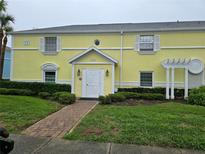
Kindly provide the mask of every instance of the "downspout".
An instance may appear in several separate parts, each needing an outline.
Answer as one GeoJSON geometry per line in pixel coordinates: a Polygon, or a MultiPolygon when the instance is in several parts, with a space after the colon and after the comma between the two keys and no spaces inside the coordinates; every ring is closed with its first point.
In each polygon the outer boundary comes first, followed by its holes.
{"type": "Polygon", "coordinates": [[[120,52],[120,82],[119,86],[121,89],[121,84],[123,77],[123,30],[121,30],[120,35],[121,35],[121,39],[120,52]]]}

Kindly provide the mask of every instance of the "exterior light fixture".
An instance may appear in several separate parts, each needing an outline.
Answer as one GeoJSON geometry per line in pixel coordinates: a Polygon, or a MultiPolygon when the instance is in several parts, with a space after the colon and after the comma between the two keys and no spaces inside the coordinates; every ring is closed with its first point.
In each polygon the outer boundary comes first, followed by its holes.
{"type": "Polygon", "coordinates": [[[80,72],[81,74],[80,69],[78,69],[77,74],[77,76],[80,76],[80,72]]]}
{"type": "Polygon", "coordinates": [[[109,72],[107,68],[106,72],[106,76],[109,76],[109,72]]]}

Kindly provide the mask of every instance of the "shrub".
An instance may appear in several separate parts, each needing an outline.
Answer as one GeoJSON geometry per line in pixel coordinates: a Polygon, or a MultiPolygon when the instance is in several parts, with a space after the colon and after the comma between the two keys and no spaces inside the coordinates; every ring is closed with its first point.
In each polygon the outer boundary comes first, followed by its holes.
{"type": "Polygon", "coordinates": [[[164,95],[162,94],[148,93],[144,93],[146,94],[140,94],[139,97],[140,99],[151,100],[164,100],[164,95]]]}
{"type": "Polygon", "coordinates": [[[194,93],[190,94],[188,98],[188,102],[189,104],[200,105],[205,106],[205,93],[201,93],[193,94],[194,93]]]}
{"type": "Polygon", "coordinates": [[[34,95],[34,92],[30,91],[32,90],[22,89],[12,89],[0,88],[0,94],[5,95],[16,95],[29,96],[34,95]]]}
{"type": "Polygon", "coordinates": [[[110,95],[109,95],[107,96],[106,96],[104,101],[103,104],[111,104],[112,103],[110,95]]]}
{"type": "Polygon", "coordinates": [[[164,99],[164,95],[163,94],[151,93],[143,93],[145,94],[140,93],[128,92],[119,92],[120,93],[117,93],[122,95],[127,99],[134,99],[138,100],[138,99],[153,100],[162,100],[164,99]]]}
{"type": "Polygon", "coordinates": [[[113,102],[122,102],[126,100],[126,97],[123,95],[119,93],[115,93],[117,94],[110,94],[108,95],[110,98],[112,103],[113,102]]]}
{"type": "Polygon", "coordinates": [[[63,91],[65,91],[70,92],[71,90],[71,86],[67,84],[60,84],[50,83],[34,82],[22,82],[6,81],[0,81],[0,86],[1,88],[16,89],[28,89],[34,92],[36,93],[34,94],[38,94],[40,92],[48,92],[52,94],[56,92],[63,91]]]}
{"type": "Polygon", "coordinates": [[[59,103],[66,104],[70,104],[74,103],[76,99],[75,95],[67,92],[57,92],[53,94],[54,101],[55,100],[59,102],[59,103]]]}
{"type": "Polygon", "coordinates": [[[105,96],[99,96],[99,98],[98,98],[100,103],[103,104],[104,104],[105,100],[105,96]]]}
{"type": "MultiPolygon", "coordinates": [[[[145,93],[149,93],[153,94],[155,93],[157,94],[161,94],[165,95],[166,93],[166,88],[159,87],[153,88],[146,88],[139,87],[135,88],[120,88],[119,87],[118,92],[130,92],[142,94],[140,93],[144,94],[145,93]]],[[[174,92],[176,97],[182,97],[183,99],[184,95],[184,89],[175,89],[174,92]]]]}
{"type": "Polygon", "coordinates": [[[190,95],[193,94],[205,93],[205,86],[201,86],[203,87],[195,88],[191,89],[190,91],[190,95]]]}
{"type": "Polygon", "coordinates": [[[140,94],[139,93],[129,92],[120,92],[118,93],[122,95],[127,99],[139,99],[140,98],[140,94]]]}
{"type": "Polygon", "coordinates": [[[52,95],[50,93],[46,92],[39,92],[38,95],[39,97],[45,99],[50,97],[52,95]]]}

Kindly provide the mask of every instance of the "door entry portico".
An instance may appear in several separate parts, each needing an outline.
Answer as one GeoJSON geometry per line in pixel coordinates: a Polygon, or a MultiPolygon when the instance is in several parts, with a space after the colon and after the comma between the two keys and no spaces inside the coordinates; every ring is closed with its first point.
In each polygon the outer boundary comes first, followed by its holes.
{"type": "Polygon", "coordinates": [[[97,98],[102,95],[103,95],[104,87],[104,71],[100,69],[86,69],[84,70],[83,71],[82,88],[82,97],[93,98],[97,98]]]}

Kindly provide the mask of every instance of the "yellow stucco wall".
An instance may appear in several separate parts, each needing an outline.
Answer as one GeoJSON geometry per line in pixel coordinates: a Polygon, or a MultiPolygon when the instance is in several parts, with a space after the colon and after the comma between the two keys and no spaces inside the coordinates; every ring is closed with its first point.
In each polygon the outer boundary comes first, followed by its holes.
{"type": "MultiPolygon", "coordinates": [[[[40,37],[43,37],[45,35],[14,35],[13,38],[14,58],[13,73],[12,80],[42,80],[42,73],[41,68],[42,64],[47,63],[54,63],[59,66],[58,75],[58,81],[71,81],[72,75],[71,66],[68,62],[72,57],[77,55],[83,52],[88,48],[94,45],[94,40],[100,40],[100,45],[96,47],[103,52],[115,59],[119,62],[115,68],[115,81],[118,82],[120,81],[120,34],[114,33],[106,34],[70,34],[58,35],[62,37],[61,38],[62,51],[55,55],[44,55],[39,51],[39,47],[40,37]],[[24,41],[30,41],[30,45],[25,47],[24,41]],[[31,50],[25,50],[27,49],[33,49],[31,50]]],[[[197,58],[201,60],[205,63],[205,48],[195,49],[162,49],[154,54],[152,55],[142,55],[134,50],[136,42],[136,36],[140,34],[155,34],[160,35],[160,43],[161,47],[187,46],[191,47],[196,46],[205,46],[205,32],[182,32],[165,32],[143,33],[125,33],[123,36],[123,65],[122,67],[123,73],[121,82],[132,82],[139,81],[139,71],[154,71],[154,82],[166,82],[166,77],[165,70],[160,63],[167,58],[197,58]],[[134,48],[132,49],[126,49],[128,48],[134,48]]],[[[184,82],[184,73],[183,69],[177,69],[175,72],[175,82],[184,82]]],[[[102,57],[98,55],[94,54],[90,54],[87,59],[80,59],[85,62],[92,61],[103,61],[102,57]]],[[[104,69],[109,66],[90,66],[93,67],[101,67],[104,69]]],[[[85,65],[81,65],[77,67],[88,67],[85,65]]]]}

